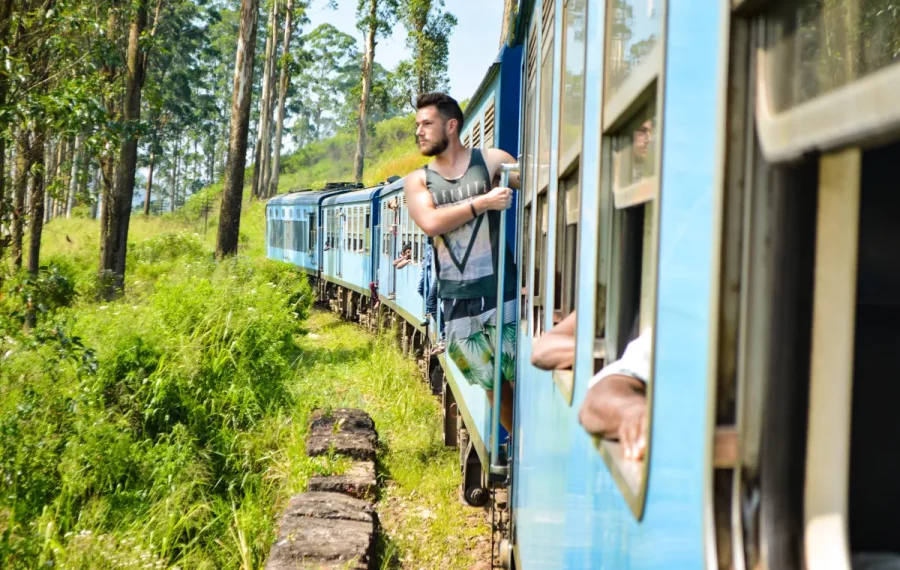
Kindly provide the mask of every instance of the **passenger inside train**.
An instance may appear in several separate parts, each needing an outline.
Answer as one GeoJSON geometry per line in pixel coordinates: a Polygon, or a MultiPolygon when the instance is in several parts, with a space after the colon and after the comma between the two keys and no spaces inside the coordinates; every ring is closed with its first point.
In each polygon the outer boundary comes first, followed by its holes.
{"type": "MultiPolygon", "coordinates": [[[[649,378],[651,329],[647,328],[639,337],[628,344],[622,358],[609,364],[594,376],[579,413],[579,420],[590,434],[618,440],[622,446],[625,458],[637,461],[642,460],[646,446],[646,384],[649,378]]],[[[531,363],[538,368],[546,370],[570,369],[574,365],[575,347],[576,312],[572,312],[555,326],[534,341],[531,363]]]]}
{"type": "Polygon", "coordinates": [[[403,245],[401,253],[399,257],[393,261],[393,265],[398,269],[401,269],[410,263],[411,259],[411,245],[408,241],[403,245]]]}
{"type": "MultiPolygon", "coordinates": [[[[492,341],[497,327],[498,305],[503,307],[503,326],[515,326],[515,279],[507,279],[502,301],[497,299],[494,260],[502,242],[497,231],[501,212],[512,206],[512,188],[494,187],[492,183],[502,164],[517,162],[510,154],[500,149],[467,149],[461,142],[459,133],[465,119],[457,102],[445,93],[426,93],[417,100],[416,137],[420,152],[435,160],[406,177],[405,192],[410,214],[418,226],[430,237],[435,238],[437,279],[444,308],[448,354],[468,382],[484,387],[489,400],[493,403],[495,347],[492,341]]],[[[509,431],[512,427],[512,384],[515,365],[502,366],[501,424],[509,431]]],[[[502,362],[515,363],[514,335],[502,334],[501,338],[502,362]]],[[[515,275],[515,265],[511,255],[504,270],[510,276],[515,275]]],[[[519,174],[510,173],[510,186],[519,188],[519,174]]]]}

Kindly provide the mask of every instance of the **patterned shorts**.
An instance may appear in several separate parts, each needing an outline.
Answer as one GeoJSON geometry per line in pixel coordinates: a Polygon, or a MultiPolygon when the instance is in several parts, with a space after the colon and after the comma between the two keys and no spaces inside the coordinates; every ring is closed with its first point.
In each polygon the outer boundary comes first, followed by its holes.
{"type": "MultiPolygon", "coordinates": [[[[446,346],[447,354],[470,384],[476,384],[487,390],[492,390],[494,383],[494,351],[496,344],[496,297],[467,299],[444,299],[442,308],[446,331],[446,346]]],[[[515,373],[515,330],[516,302],[514,298],[504,303],[504,322],[502,340],[501,372],[503,381],[513,381],[515,373]]]]}

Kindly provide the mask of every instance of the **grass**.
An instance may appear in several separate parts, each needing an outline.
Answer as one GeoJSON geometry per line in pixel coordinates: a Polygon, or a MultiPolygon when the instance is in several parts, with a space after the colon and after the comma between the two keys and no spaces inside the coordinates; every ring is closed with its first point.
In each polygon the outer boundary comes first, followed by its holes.
{"type": "Polygon", "coordinates": [[[206,234],[197,204],[171,215],[131,219],[126,295],[116,302],[95,302],[98,222],[84,219],[54,220],[46,226],[41,258],[48,267],[36,277],[9,273],[0,284],[0,518],[0,568],[262,568],[282,506],[314,476],[341,473],[348,462],[335,457],[309,458],[305,455],[306,420],[316,407],[351,406],[366,409],[374,418],[380,434],[379,473],[383,491],[378,509],[384,529],[378,541],[382,568],[466,568],[488,534],[482,515],[459,504],[457,454],[440,443],[440,407],[417,375],[417,369],[388,342],[325,313],[310,312],[311,292],[304,276],[287,265],[263,259],[264,205],[244,202],[240,257],[220,264],[213,260],[216,219],[211,213],[206,234]],[[38,312],[34,326],[24,327],[27,315],[38,312]]]}
{"type": "Polygon", "coordinates": [[[378,510],[385,533],[382,543],[382,568],[466,568],[474,562],[473,553],[477,544],[488,536],[488,527],[478,512],[462,506],[457,498],[460,478],[458,450],[444,447],[440,430],[442,420],[440,406],[423,382],[415,364],[402,356],[386,337],[375,338],[355,325],[342,322],[333,314],[315,311],[308,322],[309,334],[300,341],[305,354],[301,359],[301,373],[296,386],[297,391],[311,397],[317,406],[356,407],[366,410],[374,419],[382,449],[379,455],[379,477],[382,483],[382,497],[378,510]]]}

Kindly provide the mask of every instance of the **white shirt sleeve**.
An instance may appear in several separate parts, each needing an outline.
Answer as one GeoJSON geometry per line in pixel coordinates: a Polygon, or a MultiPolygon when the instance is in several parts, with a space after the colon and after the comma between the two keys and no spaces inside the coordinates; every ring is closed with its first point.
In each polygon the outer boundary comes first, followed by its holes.
{"type": "Polygon", "coordinates": [[[614,375],[621,375],[633,377],[645,383],[649,383],[652,336],[652,329],[647,328],[634,340],[628,344],[622,357],[606,366],[592,378],[589,384],[589,388],[593,386],[605,378],[614,375]]]}

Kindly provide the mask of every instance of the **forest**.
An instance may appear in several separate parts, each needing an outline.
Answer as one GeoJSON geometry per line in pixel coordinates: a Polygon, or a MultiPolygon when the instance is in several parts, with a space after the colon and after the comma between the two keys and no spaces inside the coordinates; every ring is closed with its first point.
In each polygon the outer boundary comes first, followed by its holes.
{"type": "Polygon", "coordinates": [[[220,258],[236,253],[244,185],[249,181],[251,198],[265,199],[279,192],[283,153],[289,144],[295,151],[340,134],[355,138],[353,177],[360,182],[364,177],[368,141],[380,121],[410,113],[416,94],[446,87],[449,37],[457,21],[440,0],[356,0],[357,25],[364,43],[328,24],[309,26],[309,11],[336,8],[336,0],[243,0],[238,3],[218,0],[4,0],[0,6],[0,190],[0,258],[35,274],[40,266],[42,229],[56,218],[89,217],[100,220],[98,274],[101,295],[110,300],[123,292],[131,214],[173,212],[184,205],[187,197],[218,181],[223,182],[217,254],[220,258]],[[376,45],[399,25],[407,32],[408,59],[389,71],[377,62],[376,45]]]}

